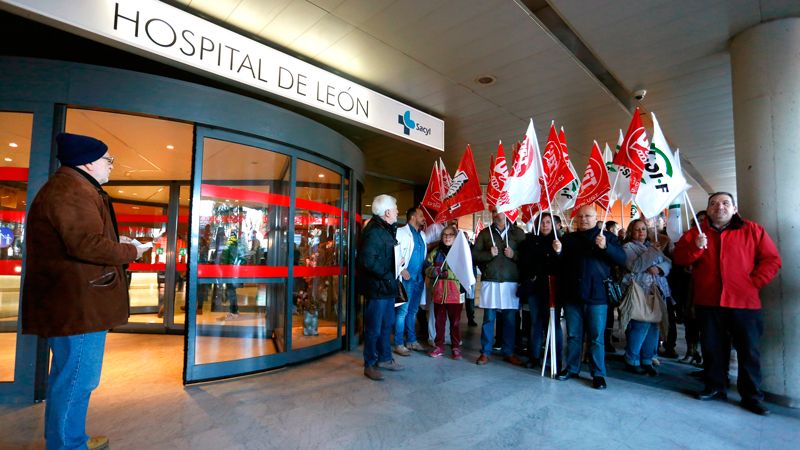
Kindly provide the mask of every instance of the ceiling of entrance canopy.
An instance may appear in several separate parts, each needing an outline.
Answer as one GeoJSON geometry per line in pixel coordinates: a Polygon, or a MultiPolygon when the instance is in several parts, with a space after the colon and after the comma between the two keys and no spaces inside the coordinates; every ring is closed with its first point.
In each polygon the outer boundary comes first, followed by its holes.
{"type": "MultiPolygon", "coordinates": [[[[491,154],[501,139],[507,147],[521,139],[530,116],[534,119],[539,140],[542,145],[552,119],[565,128],[571,156],[578,172],[583,172],[593,140],[615,144],[619,129],[628,127],[630,112],[539,20],[534,13],[550,7],[628,93],[643,88],[649,92],[639,106],[656,113],[671,146],[680,148],[694,183],[707,189],[735,191],[730,59],[727,48],[730,37],[760,22],[800,14],[800,2],[785,0],[705,0],[701,1],[641,0],[441,0],[179,0],[185,7],[276,45],[446,120],[445,152],[426,151],[401,141],[324,119],[363,148],[369,173],[426,184],[434,158],[441,156],[452,173],[466,145],[471,144],[479,173],[485,183],[491,154]],[[484,86],[476,80],[486,75],[496,80],[484,86]]],[[[703,193],[696,189],[693,195],[701,198],[703,193]]]]}

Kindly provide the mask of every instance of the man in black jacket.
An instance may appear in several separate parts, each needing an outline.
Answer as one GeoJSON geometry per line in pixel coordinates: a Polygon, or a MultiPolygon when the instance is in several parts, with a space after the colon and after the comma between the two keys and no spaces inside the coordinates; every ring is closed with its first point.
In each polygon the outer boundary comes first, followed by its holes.
{"type": "Polygon", "coordinates": [[[398,290],[395,257],[397,208],[396,199],[388,195],[378,195],[372,202],[373,216],[363,231],[361,244],[358,256],[358,275],[362,293],[367,301],[364,330],[365,339],[364,348],[364,375],[373,380],[383,380],[383,376],[378,368],[397,371],[403,368],[392,359],[390,340],[390,334],[394,324],[394,305],[398,290]]]}
{"type": "Polygon", "coordinates": [[[625,265],[625,255],[615,235],[597,228],[597,212],[592,204],[579,208],[576,216],[578,231],[565,235],[561,241],[553,240],[553,248],[558,255],[560,274],[560,283],[559,300],[563,302],[567,324],[568,344],[565,369],[557,376],[561,380],[577,377],[580,371],[580,358],[585,327],[588,335],[591,358],[591,371],[594,389],[605,389],[604,332],[608,303],[604,282],[611,274],[611,265],[625,265]]]}

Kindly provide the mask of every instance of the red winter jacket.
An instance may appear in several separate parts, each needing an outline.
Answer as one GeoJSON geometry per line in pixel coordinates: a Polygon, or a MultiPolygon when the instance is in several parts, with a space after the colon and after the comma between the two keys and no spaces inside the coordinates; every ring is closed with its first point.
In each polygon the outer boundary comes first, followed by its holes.
{"type": "Polygon", "coordinates": [[[684,234],[675,247],[672,260],[676,265],[692,266],[694,305],[749,309],[762,309],[758,291],[774,278],[781,266],[781,259],[775,245],[762,226],[735,215],[729,226],[720,232],[713,228],[705,220],[701,227],[707,238],[708,244],[706,249],[698,249],[694,241],[698,234],[697,228],[693,228],[684,234]]]}

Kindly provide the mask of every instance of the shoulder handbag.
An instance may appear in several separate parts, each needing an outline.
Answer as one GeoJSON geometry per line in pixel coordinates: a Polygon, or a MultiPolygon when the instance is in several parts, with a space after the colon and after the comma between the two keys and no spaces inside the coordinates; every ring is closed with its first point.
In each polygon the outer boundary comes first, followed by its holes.
{"type": "Polygon", "coordinates": [[[397,286],[397,293],[395,299],[395,305],[405,303],[409,300],[408,299],[407,293],[402,282],[398,279],[396,280],[397,286]]]}
{"type": "Polygon", "coordinates": [[[636,300],[635,299],[631,313],[631,319],[642,322],[653,323],[660,323],[662,319],[662,303],[660,291],[657,286],[653,285],[646,294],[640,287],[636,300]]]}

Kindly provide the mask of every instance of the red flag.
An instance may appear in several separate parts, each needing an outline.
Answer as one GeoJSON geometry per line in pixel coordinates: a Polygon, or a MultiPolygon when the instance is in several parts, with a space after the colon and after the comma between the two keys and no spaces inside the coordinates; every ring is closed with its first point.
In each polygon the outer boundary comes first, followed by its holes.
{"type": "Polygon", "coordinates": [[[528,204],[524,205],[520,208],[522,217],[522,221],[527,224],[540,212],[539,203],[535,203],[533,204],[528,204]]]}
{"type": "Polygon", "coordinates": [[[596,140],[592,149],[587,167],[584,174],[580,191],[571,215],[574,217],[579,209],[586,205],[590,205],[599,200],[610,191],[611,187],[604,160],[596,140]]]}
{"type": "Polygon", "coordinates": [[[631,170],[630,181],[630,192],[635,195],[638,191],[642,174],[644,169],[644,165],[648,158],[649,146],[649,141],[640,117],[639,108],[637,107],[634,113],[630,124],[621,146],[613,161],[614,165],[627,167],[631,170]]]}
{"type": "Polygon", "coordinates": [[[474,233],[476,237],[483,228],[484,228],[484,224],[483,224],[481,219],[479,218],[478,218],[476,223],[474,233]]]}
{"type": "Polygon", "coordinates": [[[444,197],[444,189],[441,171],[438,161],[433,163],[434,164],[426,191],[420,205],[425,216],[426,223],[430,224],[434,224],[434,218],[438,212],[442,209],[442,201],[444,197]]]}
{"type": "Polygon", "coordinates": [[[449,186],[447,193],[444,198],[442,208],[436,216],[436,222],[443,222],[475,212],[483,211],[485,208],[482,198],[482,194],[480,184],[474,162],[473,154],[469,145],[468,145],[449,186]]]}
{"type": "Polygon", "coordinates": [[[564,157],[564,151],[553,122],[551,122],[551,126],[547,142],[542,157],[543,169],[547,186],[547,193],[550,198],[545,198],[549,204],[558,191],[567,186],[573,179],[569,166],[564,157]]]}
{"type": "Polygon", "coordinates": [[[569,159],[568,150],[567,144],[565,136],[565,132],[563,126],[560,129],[558,136],[559,141],[561,145],[563,156],[566,162],[569,163],[569,159]]]}
{"type": "MultiPolygon", "coordinates": [[[[487,202],[490,207],[495,207],[499,204],[501,205],[509,203],[509,199],[508,192],[504,190],[505,183],[508,177],[508,170],[507,163],[502,145],[502,141],[498,145],[498,152],[491,171],[486,195],[487,202]]],[[[511,222],[515,222],[519,215],[519,209],[515,209],[505,212],[505,214],[511,222]]]]}

